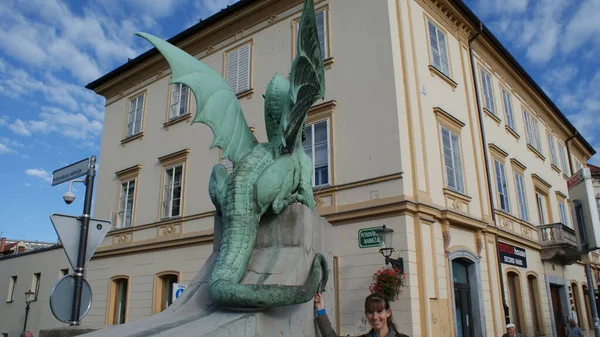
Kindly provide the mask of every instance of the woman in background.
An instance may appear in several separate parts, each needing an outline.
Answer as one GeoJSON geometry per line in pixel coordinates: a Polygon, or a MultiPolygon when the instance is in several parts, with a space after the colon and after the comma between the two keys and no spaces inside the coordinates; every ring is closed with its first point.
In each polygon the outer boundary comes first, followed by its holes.
{"type": "MultiPolygon", "coordinates": [[[[373,293],[366,297],[364,306],[367,319],[372,328],[369,332],[359,337],[409,337],[406,335],[398,332],[392,318],[392,313],[390,308],[388,299],[382,295],[377,293],[373,293]]],[[[331,326],[330,321],[326,313],[324,301],[320,293],[317,293],[314,298],[314,304],[316,312],[316,322],[323,337],[339,337],[331,326]]]]}

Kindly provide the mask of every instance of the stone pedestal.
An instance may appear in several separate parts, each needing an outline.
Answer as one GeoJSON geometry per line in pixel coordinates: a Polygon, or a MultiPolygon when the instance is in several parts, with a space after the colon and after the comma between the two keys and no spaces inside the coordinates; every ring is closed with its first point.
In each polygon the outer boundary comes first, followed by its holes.
{"type": "Polygon", "coordinates": [[[74,327],[68,326],[70,327],[63,327],[51,329],[45,329],[39,331],[39,337],[68,337],[77,336],[92,332],[98,329],[96,329],[83,326],[72,326],[74,327]]]}
{"type": "MultiPolygon", "coordinates": [[[[117,326],[110,326],[85,335],[87,337],[109,336],[114,337],[176,336],[180,337],[193,336],[240,336],[283,337],[318,336],[312,300],[304,304],[253,311],[217,308],[211,301],[208,295],[206,283],[210,275],[220,247],[221,226],[220,219],[215,218],[215,239],[213,252],[197,275],[188,285],[180,298],[164,311],[158,314],[117,326]]],[[[329,264],[329,277],[324,295],[332,325],[335,318],[335,305],[332,268],[333,264],[333,255],[328,246],[332,239],[331,225],[314,212],[302,205],[297,204],[286,208],[281,214],[275,217],[264,217],[259,228],[256,247],[253,252],[242,283],[253,284],[257,283],[268,284],[303,285],[309,272],[316,253],[321,253],[326,257],[329,264]]]]}

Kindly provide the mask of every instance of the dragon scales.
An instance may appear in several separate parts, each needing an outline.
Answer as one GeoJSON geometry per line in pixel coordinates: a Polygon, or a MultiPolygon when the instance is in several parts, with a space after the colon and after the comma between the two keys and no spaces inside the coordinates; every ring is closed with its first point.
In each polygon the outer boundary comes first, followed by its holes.
{"type": "Polygon", "coordinates": [[[299,202],[314,210],[314,200],[312,186],[313,163],[303,148],[305,122],[309,108],[319,99],[323,99],[325,94],[324,66],[318,37],[313,0],[305,0],[297,40],[297,55],[292,65],[289,80],[276,73],[266,88],[264,112],[268,143],[259,143],[249,128],[236,95],[225,80],[213,69],[189,54],[165,41],[146,33],[135,33],[154,45],[167,61],[172,71],[172,83],[181,83],[189,87],[195,96],[197,109],[193,122],[203,123],[210,127],[215,137],[211,149],[216,146],[222,150],[222,158],[228,158],[233,164],[233,170],[230,174],[222,164],[215,165],[210,178],[209,193],[218,215],[222,217],[223,227],[220,252],[208,283],[208,291],[212,300],[220,306],[236,308],[266,308],[304,303],[312,299],[316,292],[324,291],[328,275],[326,258],[321,254],[316,254],[308,277],[304,285],[240,284],[256,242],[256,236],[261,217],[267,212],[278,214],[292,203],[299,202]]]}

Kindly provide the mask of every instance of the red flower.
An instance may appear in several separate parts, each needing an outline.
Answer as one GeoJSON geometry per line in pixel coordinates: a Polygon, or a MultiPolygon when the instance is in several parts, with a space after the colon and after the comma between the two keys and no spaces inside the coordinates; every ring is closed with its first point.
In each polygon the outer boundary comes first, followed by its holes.
{"type": "Polygon", "coordinates": [[[386,268],[382,268],[376,272],[373,276],[373,281],[370,287],[370,291],[380,293],[386,296],[391,301],[397,300],[402,292],[402,288],[404,284],[406,278],[406,274],[401,274],[398,270],[394,269],[386,268]]]}

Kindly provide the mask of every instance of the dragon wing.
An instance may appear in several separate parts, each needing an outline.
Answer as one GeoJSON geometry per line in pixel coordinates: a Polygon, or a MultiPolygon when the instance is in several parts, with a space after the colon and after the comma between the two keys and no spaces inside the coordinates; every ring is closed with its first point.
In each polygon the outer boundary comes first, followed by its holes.
{"type": "Polygon", "coordinates": [[[240,103],[228,84],[214,69],[175,46],[159,38],[147,33],[135,33],[145,39],[157,48],[160,53],[164,56],[172,70],[172,83],[181,83],[189,87],[194,94],[196,101],[196,115],[192,123],[199,122],[205,124],[210,127],[215,136],[210,148],[218,147],[223,151],[222,158],[229,158],[234,164],[250,151],[258,142],[249,128],[243,114],[240,103]]]}
{"type": "Polygon", "coordinates": [[[282,152],[291,152],[301,139],[300,132],[304,127],[308,111],[313,104],[319,99],[323,99],[325,94],[325,72],[316,22],[313,0],[305,0],[298,33],[297,46],[297,55],[292,65],[290,76],[290,88],[289,93],[292,105],[290,109],[284,110],[279,124],[281,148],[282,152]]]}

